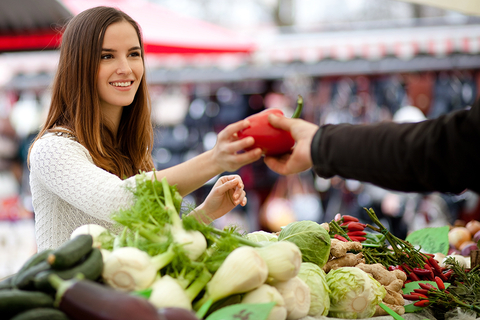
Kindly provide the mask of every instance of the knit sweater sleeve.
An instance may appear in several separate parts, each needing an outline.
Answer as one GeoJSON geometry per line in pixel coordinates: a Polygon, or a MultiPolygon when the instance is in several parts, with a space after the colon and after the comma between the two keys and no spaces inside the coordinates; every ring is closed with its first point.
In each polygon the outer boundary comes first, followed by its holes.
{"type": "Polygon", "coordinates": [[[30,157],[31,180],[35,181],[37,187],[45,190],[37,194],[42,197],[49,197],[53,199],[36,199],[36,203],[44,203],[58,198],[85,213],[97,219],[108,221],[111,213],[130,205],[133,201],[133,194],[127,189],[135,186],[135,177],[124,180],[98,167],[94,164],[88,151],[80,143],[68,138],[51,135],[37,140],[32,148],[30,157]]]}

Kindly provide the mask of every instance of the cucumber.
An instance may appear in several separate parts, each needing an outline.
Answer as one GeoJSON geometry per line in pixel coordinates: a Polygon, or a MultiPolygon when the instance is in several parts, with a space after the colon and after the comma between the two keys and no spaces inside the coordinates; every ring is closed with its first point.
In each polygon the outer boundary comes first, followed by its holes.
{"type": "Polygon", "coordinates": [[[54,292],[54,288],[51,285],[48,279],[49,275],[53,273],[57,275],[64,280],[68,280],[73,278],[80,273],[87,279],[95,281],[101,276],[103,269],[103,260],[101,252],[98,248],[93,248],[86,258],[81,264],[77,265],[70,269],[62,270],[56,270],[50,269],[37,274],[34,280],[34,285],[36,289],[45,292],[50,293],[54,292]]]}
{"type": "Polygon", "coordinates": [[[12,280],[12,285],[16,286],[15,285],[16,281],[17,282],[16,278],[25,273],[26,271],[44,261],[45,261],[48,256],[54,250],[48,249],[47,249],[32,255],[22,266],[18,272],[14,276],[12,280]]]}
{"type": "Polygon", "coordinates": [[[15,317],[11,318],[11,320],[70,320],[65,313],[57,309],[51,308],[34,308],[16,315],[15,317]]]}
{"type": "Polygon", "coordinates": [[[14,316],[24,311],[36,308],[54,308],[54,299],[49,295],[45,293],[36,291],[30,291],[15,289],[10,290],[0,290],[0,319],[9,319],[14,316]]]}
{"type": "Polygon", "coordinates": [[[15,274],[10,276],[6,278],[5,278],[0,281],[0,290],[4,290],[13,289],[13,278],[17,275],[15,274]]]}
{"type": "Polygon", "coordinates": [[[93,240],[92,236],[88,234],[81,234],[69,240],[56,249],[48,256],[47,260],[53,269],[59,270],[71,268],[76,264],[87,254],[92,250],[93,240]]]}
{"type": "Polygon", "coordinates": [[[13,280],[13,286],[16,288],[25,290],[34,288],[34,279],[37,274],[43,271],[51,269],[50,264],[46,261],[42,261],[36,265],[31,267],[27,269],[23,272],[18,274],[17,275],[13,280]]]}

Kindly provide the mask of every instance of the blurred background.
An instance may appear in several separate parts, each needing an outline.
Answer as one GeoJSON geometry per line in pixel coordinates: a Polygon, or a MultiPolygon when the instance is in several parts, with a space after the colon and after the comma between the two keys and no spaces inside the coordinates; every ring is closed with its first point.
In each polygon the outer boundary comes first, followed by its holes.
{"type": "MultiPolygon", "coordinates": [[[[0,278],[15,272],[36,249],[34,230],[34,215],[29,188],[26,160],[29,145],[40,127],[49,107],[51,82],[57,65],[62,26],[74,15],[90,7],[101,5],[115,6],[130,14],[141,26],[145,41],[147,77],[152,98],[155,133],[154,161],[158,169],[172,166],[214,147],[217,133],[227,125],[268,108],[280,108],[288,116],[292,115],[298,94],[304,97],[305,104],[302,118],[317,124],[334,123],[370,123],[382,121],[412,122],[420,121],[471,106],[480,94],[480,4],[475,0],[457,0],[454,4],[445,0],[394,1],[390,0],[61,0],[0,0],[0,278]]],[[[405,237],[408,232],[424,227],[460,224],[480,217],[478,195],[467,191],[459,195],[434,193],[422,194],[392,192],[371,185],[336,177],[327,180],[317,177],[310,171],[287,177],[280,177],[268,169],[261,160],[238,170],[244,181],[248,199],[247,207],[239,207],[215,222],[218,227],[234,224],[246,232],[257,230],[276,231],[291,221],[307,219],[322,222],[332,221],[336,213],[353,215],[365,220],[364,207],[372,207],[385,225],[397,236],[405,237]]],[[[193,206],[204,200],[215,179],[184,199],[193,206]]]]}

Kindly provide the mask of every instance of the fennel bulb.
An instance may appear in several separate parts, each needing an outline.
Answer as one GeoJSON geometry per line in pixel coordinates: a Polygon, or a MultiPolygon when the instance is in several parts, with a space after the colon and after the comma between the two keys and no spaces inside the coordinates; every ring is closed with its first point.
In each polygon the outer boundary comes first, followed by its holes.
{"type": "Polygon", "coordinates": [[[207,285],[207,293],[212,301],[217,301],[230,295],[240,293],[248,292],[262,285],[266,280],[268,276],[268,268],[265,262],[253,247],[244,246],[235,249],[229,254],[207,285]]]}
{"type": "Polygon", "coordinates": [[[297,276],[285,281],[275,281],[271,283],[278,291],[284,299],[287,312],[287,319],[292,320],[299,319],[307,316],[309,311],[311,302],[310,289],[306,283],[300,278],[297,276]]]}
{"type": "Polygon", "coordinates": [[[269,242],[276,242],[278,241],[278,237],[276,234],[268,232],[261,230],[257,231],[251,232],[246,235],[246,238],[251,241],[253,241],[257,243],[261,243],[265,244],[269,242]]]}
{"type": "Polygon", "coordinates": [[[123,247],[113,251],[105,261],[102,276],[105,282],[112,287],[122,291],[142,290],[148,288],[154,281],[159,270],[171,262],[174,256],[174,253],[171,247],[166,252],[151,258],[147,253],[134,247],[123,247]]]}
{"type": "Polygon", "coordinates": [[[71,234],[70,239],[72,239],[81,234],[87,234],[91,235],[93,239],[93,243],[92,247],[101,248],[102,243],[99,239],[99,236],[103,233],[108,231],[109,230],[104,227],[96,224],[85,224],[75,229],[71,234]]]}
{"type": "Polygon", "coordinates": [[[174,242],[182,246],[186,254],[190,259],[194,261],[198,259],[205,251],[207,247],[207,242],[204,235],[200,231],[190,230],[185,230],[182,226],[177,224],[178,225],[172,225],[170,229],[174,242]]]}
{"type": "Polygon", "coordinates": [[[302,255],[300,249],[293,242],[285,241],[277,241],[260,248],[254,248],[260,255],[266,263],[268,268],[268,275],[274,279],[280,281],[286,281],[296,276],[299,272],[302,261],[302,255]]]}
{"type": "Polygon", "coordinates": [[[265,262],[254,248],[246,246],[242,246],[233,250],[225,259],[206,286],[206,291],[204,296],[195,305],[195,309],[198,310],[197,316],[201,318],[205,315],[212,304],[221,299],[234,294],[243,293],[250,291],[264,284],[268,276],[268,268],[265,262]]]}
{"type": "Polygon", "coordinates": [[[271,311],[267,319],[265,320],[285,320],[287,317],[287,312],[284,300],[282,296],[275,287],[265,284],[245,294],[241,302],[241,303],[245,304],[252,303],[250,304],[264,303],[275,302],[276,304],[271,311]]]}
{"type": "Polygon", "coordinates": [[[148,300],[157,308],[172,307],[177,307],[186,309],[191,310],[192,308],[191,302],[189,298],[184,290],[176,280],[168,275],[166,275],[161,278],[157,280],[151,285],[152,291],[150,296],[148,300]]]}

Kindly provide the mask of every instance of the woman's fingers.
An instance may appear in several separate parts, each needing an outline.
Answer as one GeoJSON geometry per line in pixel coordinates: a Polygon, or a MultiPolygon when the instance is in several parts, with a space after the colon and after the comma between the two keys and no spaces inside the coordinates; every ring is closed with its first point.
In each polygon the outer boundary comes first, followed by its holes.
{"type": "Polygon", "coordinates": [[[219,133],[219,137],[224,138],[222,137],[226,137],[228,138],[236,134],[237,132],[242,130],[250,126],[250,124],[248,120],[241,120],[229,125],[226,127],[219,133]]]}

